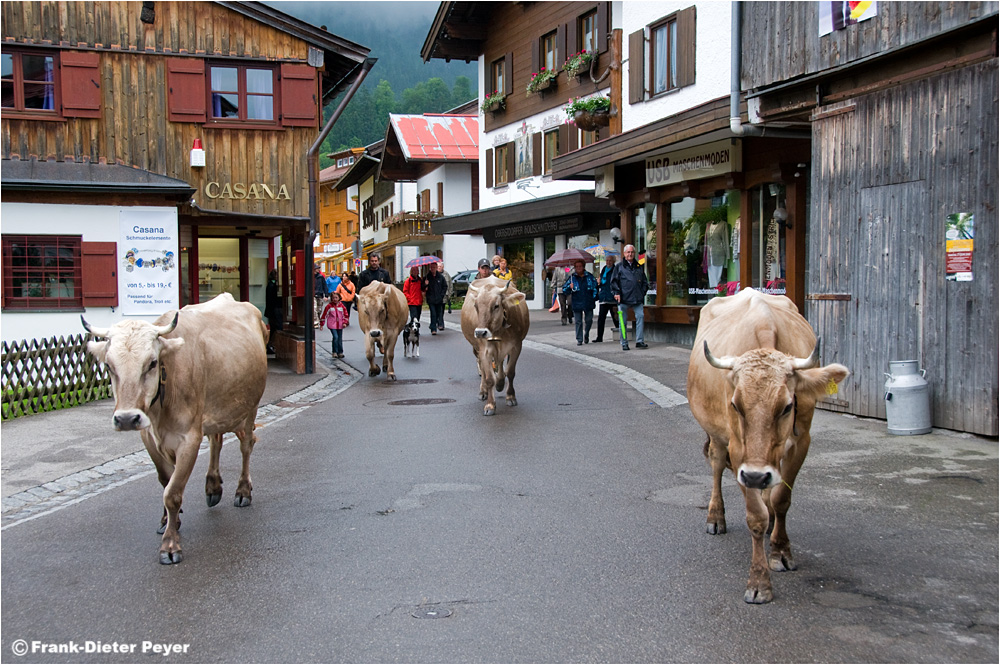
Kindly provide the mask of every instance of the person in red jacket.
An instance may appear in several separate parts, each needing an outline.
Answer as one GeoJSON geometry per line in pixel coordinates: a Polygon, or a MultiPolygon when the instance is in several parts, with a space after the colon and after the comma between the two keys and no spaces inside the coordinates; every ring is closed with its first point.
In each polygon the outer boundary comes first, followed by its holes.
{"type": "Polygon", "coordinates": [[[339,295],[335,292],[330,295],[329,299],[320,316],[320,321],[325,321],[327,327],[330,331],[332,336],[332,356],[335,358],[344,358],[343,347],[343,330],[347,323],[348,314],[346,308],[341,301],[339,295]]]}
{"type": "Polygon", "coordinates": [[[403,292],[406,298],[408,304],[411,321],[420,319],[423,302],[422,280],[419,274],[419,268],[415,266],[410,269],[410,275],[404,283],[403,288],[403,292]]]}

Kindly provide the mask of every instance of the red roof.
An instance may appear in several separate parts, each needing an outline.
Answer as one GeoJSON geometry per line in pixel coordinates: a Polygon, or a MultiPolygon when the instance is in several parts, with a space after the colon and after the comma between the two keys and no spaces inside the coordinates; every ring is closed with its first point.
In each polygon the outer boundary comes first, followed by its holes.
{"type": "Polygon", "coordinates": [[[406,160],[451,161],[477,161],[479,157],[478,150],[479,122],[478,115],[390,115],[390,123],[402,149],[406,160]]]}

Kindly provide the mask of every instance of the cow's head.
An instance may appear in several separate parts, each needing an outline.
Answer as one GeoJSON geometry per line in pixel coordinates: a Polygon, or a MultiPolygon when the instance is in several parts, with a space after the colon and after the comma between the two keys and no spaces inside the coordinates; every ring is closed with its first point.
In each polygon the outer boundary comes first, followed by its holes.
{"type": "Polygon", "coordinates": [[[738,482],[746,488],[766,489],[781,483],[781,460],[794,435],[798,435],[797,426],[808,430],[811,423],[800,417],[799,411],[811,413],[816,401],[849,374],[848,369],[838,363],[819,368],[819,341],[810,357],[796,358],[772,349],[755,349],[737,357],[715,358],[705,341],[704,349],[706,358],[713,367],[727,371],[732,394],[728,410],[730,439],[729,453],[738,482]]]}
{"type": "Polygon", "coordinates": [[[376,288],[365,287],[360,302],[360,306],[364,311],[369,327],[369,336],[375,339],[381,339],[388,325],[391,290],[389,286],[381,282],[373,282],[371,286],[375,286],[376,288]]]}
{"type": "Polygon", "coordinates": [[[510,327],[508,319],[508,309],[516,306],[525,299],[524,294],[511,286],[512,282],[508,281],[502,288],[492,284],[487,284],[481,287],[469,286],[469,292],[475,296],[475,324],[474,337],[494,341],[503,329],[510,327]]]}
{"type": "Polygon", "coordinates": [[[101,339],[87,342],[87,350],[95,359],[106,364],[110,374],[113,392],[116,402],[112,423],[117,431],[143,429],[149,427],[151,423],[147,413],[158,396],[162,397],[160,384],[164,374],[160,363],[163,357],[181,347],[185,341],[181,338],[170,339],[162,337],[173,331],[178,322],[179,312],[170,324],[157,326],[144,321],[124,320],[107,329],[95,329],[81,316],[83,327],[95,337],[101,339]]]}

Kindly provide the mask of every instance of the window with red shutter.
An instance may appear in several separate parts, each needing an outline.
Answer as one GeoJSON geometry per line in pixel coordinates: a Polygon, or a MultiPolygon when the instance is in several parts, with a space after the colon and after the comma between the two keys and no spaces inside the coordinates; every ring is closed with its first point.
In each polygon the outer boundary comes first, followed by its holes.
{"type": "Polygon", "coordinates": [[[196,58],[166,58],[168,97],[168,119],[173,122],[206,122],[206,85],[204,61],[196,58]]]}
{"type": "Polygon", "coordinates": [[[318,118],[319,100],[316,77],[316,69],[309,65],[284,63],[281,66],[281,102],[282,114],[281,123],[285,126],[305,126],[309,127],[318,126],[318,118]]]}
{"type": "Polygon", "coordinates": [[[2,241],[3,308],[7,310],[78,309],[82,308],[81,249],[81,236],[26,236],[4,235],[2,241]]]}
{"type": "Polygon", "coordinates": [[[78,117],[97,118],[101,117],[101,100],[100,55],[96,52],[63,51],[60,55],[61,84],[63,117],[78,117]]]}

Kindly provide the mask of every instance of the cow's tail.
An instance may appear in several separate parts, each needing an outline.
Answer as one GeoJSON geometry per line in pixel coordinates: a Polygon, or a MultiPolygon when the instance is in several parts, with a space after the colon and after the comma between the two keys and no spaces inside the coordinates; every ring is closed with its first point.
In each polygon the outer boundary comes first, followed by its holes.
{"type": "Polygon", "coordinates": [[[260,328],[262,336],[263,341],[266,347],[269,340],[269,333],[267,325],[266,325],[261,318],[260,323],[260,328]]]}

